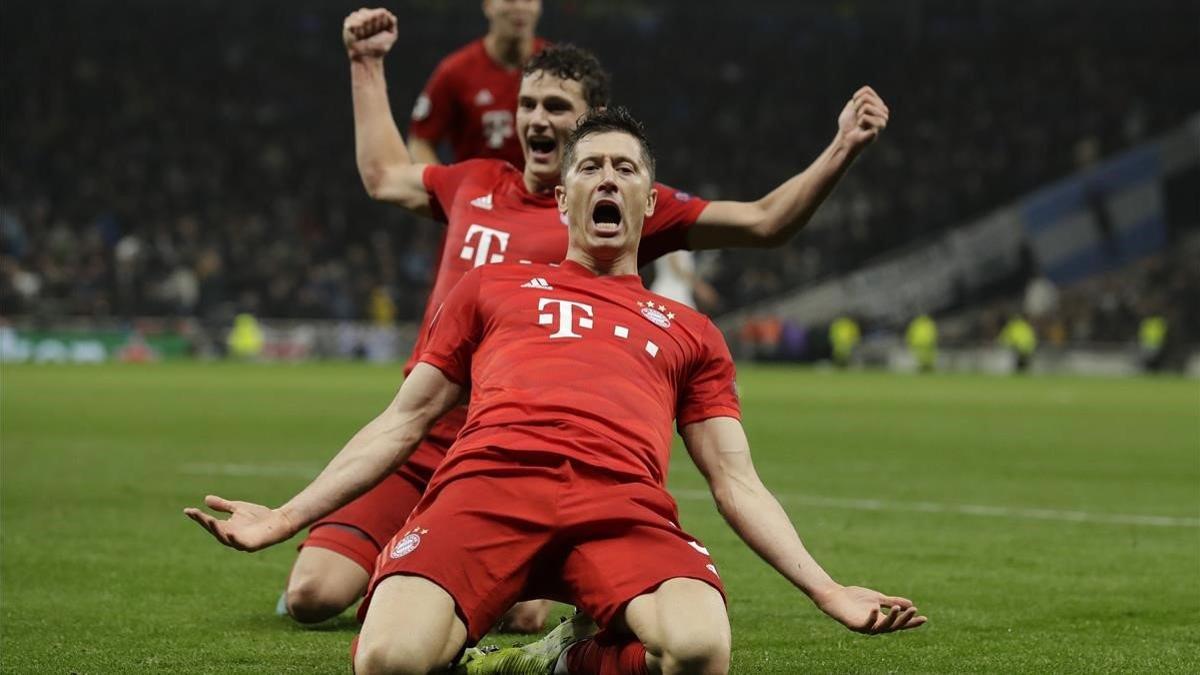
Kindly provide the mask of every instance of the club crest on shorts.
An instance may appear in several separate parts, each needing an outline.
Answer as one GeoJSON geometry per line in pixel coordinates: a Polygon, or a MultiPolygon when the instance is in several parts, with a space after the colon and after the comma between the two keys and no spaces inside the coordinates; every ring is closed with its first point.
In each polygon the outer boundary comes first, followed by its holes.
{"type": "Polygon", "coordinates": [[[420,534],[414,531],[406,535],[395,544],[389,554],[392,559],[398,559],[407,555],[413,551],[420,545],[421,539],[420,534]]]}
{"type": "Polygon", "coordinates": [[[647,320],[664,329],[670,328],[671,324],[671,319],[675,317],[674,313],[666,312],[666,306],[660,304],[656,306],[653,301],[643,303],[639,301],[638,305],[641,309],[641,313],[647,320]]]}

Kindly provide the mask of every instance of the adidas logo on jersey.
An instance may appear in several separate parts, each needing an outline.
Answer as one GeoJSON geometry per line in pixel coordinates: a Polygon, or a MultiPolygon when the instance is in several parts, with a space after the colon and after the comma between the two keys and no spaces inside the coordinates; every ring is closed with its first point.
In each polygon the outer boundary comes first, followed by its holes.
{"type": "Polygon", "coordinates": [[[495,100],[493,95],[487,88],[479,90],[474,100],[476,106],[485,106],[493,104],[495,100]]]}
{"type": "Polygon", "coordinates": [[[470,204],[475,207],[485,210],[492,210],[493,206],[493,201],[492,194],[490,193],[486,195],[479,197],[471,201],[470,204]]]}
{"type": "Polygon", "coordinates": [[[522,284],[521,288],[531,288],[545,290],[553,290],[553,288],[544,278],[532,278],[529,282],[522,284]]]}

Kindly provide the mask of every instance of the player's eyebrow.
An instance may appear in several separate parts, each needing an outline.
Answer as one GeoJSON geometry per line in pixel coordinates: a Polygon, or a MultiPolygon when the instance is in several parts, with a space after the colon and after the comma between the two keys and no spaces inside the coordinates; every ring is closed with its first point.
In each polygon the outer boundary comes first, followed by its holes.
{"type": "MultiPolygon", "coordinates": [[[[555,94],[549,94],[540,99],[543,105],[548,108],[554,107],[561,108],[569,108],[573,106],[573,102],[567,97],[555,94]]],[[[536,105],[539,99],[538,97],[526,94],[518,97],[520,105],[536,105]]]]}
{"type": "MultiPolygon", "coordinates": [[[[611,157],[614,166],[626,162],[631,164],[641,170],[644,168],[638,161],[622,154],[613,154],[611,157]]],[[[577,167],[590,160],[591,161],[601,162],[608,154],[596,152],[581,156],[576,163],[577,167]]]]}

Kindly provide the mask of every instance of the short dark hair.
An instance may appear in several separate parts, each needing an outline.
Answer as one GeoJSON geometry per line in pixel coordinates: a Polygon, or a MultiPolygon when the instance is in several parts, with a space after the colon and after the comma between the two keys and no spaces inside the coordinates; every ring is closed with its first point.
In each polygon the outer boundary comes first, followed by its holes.
{"type": "Polygon", "coordinates": [[[652,181],[655,175],[655,159],[642,123],[633,116],[625,107],[618,106],[594,110],[581,117],[578,125],[569,136],[565,144],[561,169],[564,176],[575,162],[576,145],[587,136],[601,133],[614,132],[625,133],[635,138],[640,145],[643,161],[648,169],[652,181]]]}
{"type": "Polygon", "coordinates": [[[566,43],[548,46],[529,60],[523,68],[524,76],[540,72],[565,80],[573,80],[580,83],[584,99],[589,109],[602,108],[608,104],[610,95],[610,76],[593,53],[577,46],[566,43]]]}

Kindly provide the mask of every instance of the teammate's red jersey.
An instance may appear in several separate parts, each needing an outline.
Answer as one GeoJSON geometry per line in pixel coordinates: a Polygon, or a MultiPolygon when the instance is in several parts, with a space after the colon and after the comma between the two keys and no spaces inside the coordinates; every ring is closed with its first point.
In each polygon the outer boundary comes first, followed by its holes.
{"type": "MultiPolygon", "coordinates": [[[[485,264],[507,262],[553,263],[562,260],[567,250],[568,232],[552,193],[532,194],[525,187],[522,172],[503,162],[495,160],[473,160],[448,166],[430,166],[425,169],[424,180],[435,218],[447,224],[446,234],[418,339],[405,372],[409,372],[422,352],[429,322],[450,291],[469,270],[485,264]]],[[[658,197],[655,213],[646,219],[639,251],[639,265],[686,246],[686,233],[709,202],[657,183],[658,197]]]]}
{"type": "Polygon", "coordinates": [[[719,416],[740,417],[732,358],[719,331],[704,314],[645,290],[638,275],[600,277],[575,262],[565,261],[559,265],[488,265],[472,271],[454,288],[436,315],[421,360],[440,369],[450,379],[471,388],[467,423],[431,482],[427,496],[453,478],[494,466],[498,450],[509,464],[527,452],[538,458],[556,455],[635,480],[665,486],[675,419],[681,426],[719,416]]]}
{"type": "MultiPolygon", "coordinates": [[[[495,62],[485,50],[483,38],[468,44],[443,59],[435,69],[413,108],[409,134],[435,143],[443,139],[449,140],[456,162],[474,158],[493,158],[505,160],[520,168],[524,165],[523,155],[515,131],[515,112],[522,73],[520,68],[509,68],[495,62]]],[[[538,52],[547,44],[543,38],[535,38],[534,53],[538,52]]]]}

